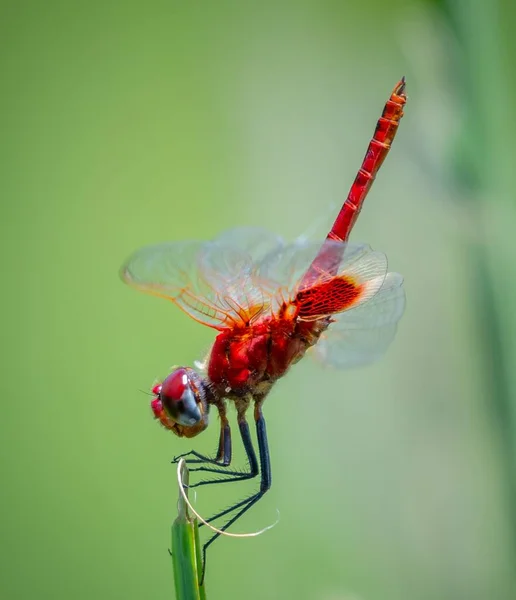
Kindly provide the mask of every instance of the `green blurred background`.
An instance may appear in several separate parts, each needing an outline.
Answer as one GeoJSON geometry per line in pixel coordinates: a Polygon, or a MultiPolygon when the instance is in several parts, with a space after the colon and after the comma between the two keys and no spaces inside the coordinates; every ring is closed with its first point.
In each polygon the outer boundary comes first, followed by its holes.
{"type": "MultiPolygon", "coordinates": [[[[394,344],[380,365],[348,372],[332,372],[304,360],[275,389],[265,405],[272,457],[274,488],[234,529],[252,532],[281,517],[278,526],[257,539],[219,540],[209,554],[207,585],[208,598],[359,600],[515,599],[516,495],[515,491],[516,331],[514,138],[516,11],[513,2],[407,0],[262,2],[65,2],[0,2],[1,120],[0,170],[2,287],[1,536],[1,598],[173,598],[172,570],[167,550],[176,501],[172,455],[190,449],[191,442],[174,438],[151,419],[147,389],[174,364],[192,364],[209,346],[213,334],[165,302],[133,292],[118,280],[118,266],[135,248],[164,239],[210,238],[228,227],[257,224],[290,238],[333,219],[330,208],[345,197],[387,96],[401,75],[407,76],[409,101],[400,132],[352,236],[388,253],[391,268],[405,275],[408,303],[394,344]]],[[[253,489],[236,485],[200,491],[197,506],[207,515],[253,489]]],[[[194,442],[199,451],[211,452],[217,442],[216,425],[194,442]]]]}

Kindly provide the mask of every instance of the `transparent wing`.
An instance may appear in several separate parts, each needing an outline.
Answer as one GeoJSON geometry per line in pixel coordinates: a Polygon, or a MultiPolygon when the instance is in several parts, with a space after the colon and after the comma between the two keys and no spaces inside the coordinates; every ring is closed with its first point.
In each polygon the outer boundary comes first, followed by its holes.
{"type": "Polygon", "coordinates": [[[337,242],[311,243],[300,241],[288,245],[279,237],[265,230],[256,228],[237,228],[224,233],[214,240],[207,242],[196,241],[168,242],[144,248],[133,254],[122,267],[121,276],[126,283],[144,292],[169,299],[197,321],[217,329],[249,324],[261,316],[275,312],[285,303],[295,305],[299,319],[313,320],[338,313],[349,314],[375,295],[384,283],[387,266],[386,257],[381,253],[373,252],[368,245],[346,244],[337,242]],[[305,276],[309,268],[311,274],[309,279],[305,276]]]}
{"type": "Polygon", "coordinates": [[[311,351],[317,359],[328,365],[339,368],[344,368],[372,363],[383,355],[395,336],[397,324],[403,313],[405,305],[405,294],[402,286],[403,280],[402,276],[396,273],[388,273],[380,287],[375,294],[366,301],[339,314],[323,335],[317,344],[311,351]]]}
{"type": "Polygon", "coordinates": [[[206,325],[219,329],[246,322],[270,307],[270,295],[254,281],[254,269],[256,262],[263,260],[263,256],[275,251],[280,252],[284,245],[281,238],[259,228],[238,228],[226,232],[211,242],[191,241],[167,242],[143,248],[134,253],[121,268],[121,277],[126,283],[141,291],[171,300],[194,319],[206,325]]]}
{"type": "Polygon", "coordinates": [[[255,270],[255,278],[265,290],[269,290],[274,299],[275,309],[283,303],[296,305],[299,310],[299,318],[306,320],[314,320],[346,310],[371,298],[380,288],[383,283],[387,269],[387,260],[384,254],[374,251],[367,245],[352,244],[332,241],[309,243],[299,241],[283,247],[281,251],[267,255],[255,270]]]}
{"type": "MultiPolygon", "coordinates": [[[[270,252],[264,255],[260,262],[255,266],[256,276],[273,289],[283,289],[291,294],[295,294],[303,277],[313,263],[315,257],[320,254],[322,248],[327,249],[328,255],[331,251],[341,269],[346,265],[350,266],[358,262],[366,255],[372,251],[368,245],[336,242],[308,242],[299,240],[282,247],[279,251],[276,247],[270,252]]],[[[320,275],[328,274],[329,269],[321,266],[320,275]]]]}

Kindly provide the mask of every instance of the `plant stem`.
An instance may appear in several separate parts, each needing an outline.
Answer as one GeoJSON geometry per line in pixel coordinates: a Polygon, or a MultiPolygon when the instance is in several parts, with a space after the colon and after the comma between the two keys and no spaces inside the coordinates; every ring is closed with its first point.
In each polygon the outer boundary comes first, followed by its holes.
{"type": "MultiPolygon", "coordinates": [[[[184,500],[179,488],[178,515],[171,528],[172,548],[172,558],[176,595],[176,600],[206,600],[204,584],[199,587],[199,579],[202,573],[202,561],[199,542],[197,522],[195,518],[191,518],[188,512],[188,507],[184,500]]],[[[178,465],[178,479],[184,487],[186,495],[188,493],[189,473],[185,462],[181,460],[178,465]]]]}

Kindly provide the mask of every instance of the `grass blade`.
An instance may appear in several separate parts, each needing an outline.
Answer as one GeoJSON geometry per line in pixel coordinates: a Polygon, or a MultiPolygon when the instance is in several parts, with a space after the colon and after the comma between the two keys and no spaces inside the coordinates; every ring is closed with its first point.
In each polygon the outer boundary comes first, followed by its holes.
{"type": "MultiPolygon", "coordinates": [[[[199,542],[198,529],[196,519],[189,517],[188,507],[184,501],[179,489],[178,514],[171,528],[172,546],[172,558],[176,596],[177,600],[205,600],[205,588],[199,586],[199,581],[202,571],[202,562],[199,542]]],[[[185,461],[181,460],[178,465],[178,483],[182,482],[184,486],[188,486],[189,478],[188,470],[185,461]]],[[[188,488],[186,487],[184,492],[188,493],[188,488]]]]}

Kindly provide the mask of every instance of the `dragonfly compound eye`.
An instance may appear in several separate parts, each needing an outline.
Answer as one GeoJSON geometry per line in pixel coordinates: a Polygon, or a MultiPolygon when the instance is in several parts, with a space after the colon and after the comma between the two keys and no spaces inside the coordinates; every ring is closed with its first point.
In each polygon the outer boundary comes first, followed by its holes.
{"type": "Polygon", "coordinates": [[[196,391],[194,386],[190,379],[187,369],[183,368],[179,368],[172,373],[163,381],[159,395],[159,400],[163,408],[172,420],[181,425],[187,427],[192,427],[201,421],[202,417],[202,404],[198,401],[196,391]]]}

